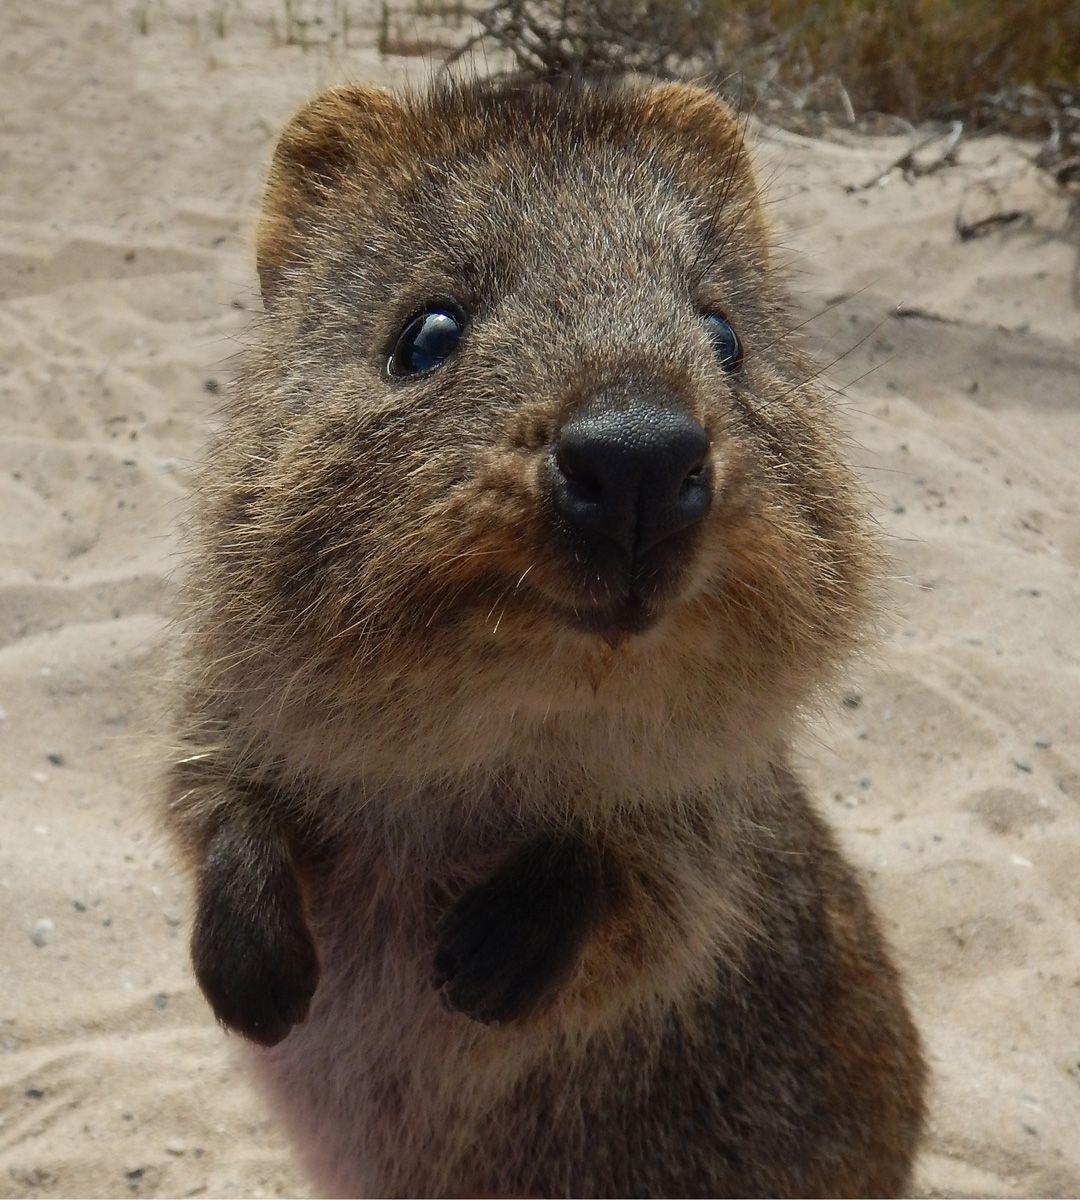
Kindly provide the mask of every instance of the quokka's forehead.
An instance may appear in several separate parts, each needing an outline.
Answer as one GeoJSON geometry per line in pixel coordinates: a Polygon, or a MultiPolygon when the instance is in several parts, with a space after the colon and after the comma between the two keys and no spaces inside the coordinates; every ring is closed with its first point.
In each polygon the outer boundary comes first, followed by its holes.
{"type": "Polygon", "coordinates": [[[594,187],[607,179],[625,188],[644,187],[648,181],[663,180],[672,188],[695,190],[719,182],[734,196],[750,176],[741,123],[718,98],[692,88],[573,82],[557,84],[512,80],[501,82],[482,81],[467,85],[450,84],[404,100],[406,119],[399,128],[401,136],[412,143],[419,163],[465,166],[542,186],[555,179],[594,187]]]}
{"type": "Polygon", "coordinates": [[[677,253],[680,246],[693,240],[714,212],[706,199],[687,192],[667,175],[635,160],[592,153],[581,146],[542,161],[518,160],[502,152],[455,156],[417,175],[412,186],[387,198],[389,206],[402,214],[400,229],[407,237],[427,230],[435,248],[466,242],[482,257],[515,247],[534,246],[550,261],[560,246],[577,247],[579,257],[590,252],[602,254],[604,246],[640,246],[643,252],[663,257],[677,253]]]}
{"type": "Polygon", "coordinates": [[[432,133],[444,132],[451,143],[462,148],[472,141],[482,144],[501,133],[503,145],[518,144],[544,150],[588,143],[607,142],[627,148],[641,141],[643,100],[648,90],[639,87],[572,82],[551,84],[515,79],[504,81],[479,81],[469,84],[448,84],[407,98],[406,104],[421,126],[432,133]]]}
{"type": "Polygon", "coordinates": [[[360,86],[329,89],[300,110],[285,129],[275,150],[257,240],[260,277],[269,302],[296,274],[295,269],[355,243],[357,229],[366,227],[367,265],[392,259],[397,269],[435,240],[460,243],[484,237],[519,243],[526,227],[534,239],[583,237],[595,247],[597,232],[625,246],[628,233],[653,239],[645,253],[669,254],[686,220],[704,215],[709,233],[738,226],[740,244],[763,264],[768,240],[741,123],[716,94],[687,84],[548,84],[513,80],[444,84],[426,92],[401,95],[360,86]]]}

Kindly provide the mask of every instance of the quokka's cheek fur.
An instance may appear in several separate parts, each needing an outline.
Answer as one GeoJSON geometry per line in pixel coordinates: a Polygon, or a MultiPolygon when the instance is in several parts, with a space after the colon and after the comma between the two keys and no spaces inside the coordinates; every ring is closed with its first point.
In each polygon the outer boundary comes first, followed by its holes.
{"type": "Polygon", "coordinates": [[[197,884],[192,960],[201,986],[220,1021],[252,1043],[251,1064],[320,1193],[343,1195],[901,1195],[907,1190],[922,1125],[926,1070],[900,982],[862,887],[788,766],[788,741],[803,709],[857,644],[870,611],[879,556],[829,417],[783,327],[784,301],[769,271],[768,233],[738,120],[711,94],[689,85],[544,85],[510,81],[441,85],[420,96],[349,86],[318,95],[286,127],[276,149],[256,241],[266,311],[197,488],[176,705],[178,743],[163,812],[197,884]],[[457,358],[389,380],[356,329],[388,342],[419,313],[452,305],[465,324],[457,358]],[[706,315],[728,316],[745,350],[739,374],[711,355],[706,315]]]}

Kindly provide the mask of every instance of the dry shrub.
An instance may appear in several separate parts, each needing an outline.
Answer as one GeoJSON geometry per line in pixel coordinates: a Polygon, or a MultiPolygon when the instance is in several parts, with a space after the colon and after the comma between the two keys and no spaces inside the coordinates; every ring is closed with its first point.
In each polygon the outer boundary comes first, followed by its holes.
{"type": "Polygon", "coordinates": [[[613,73],[638,72],[686,75],[690,64],[712,64],[712,51],[724,21],[716,3],[703,4],[690,0],[495,0],[475,14],[482,31],[459,47],[455,59],[479,44],[493,44],[512,53],[517,70],[543,79],[569,75],[594,77],[613,73]]]}
{"type": "Polygon", "coordinates": [[[812,5],[793,0],[751,0],[745,7],[758,39],[765,30],[771,30],[779,57],[779,75],[791,86],[803,86],[826,74],[841,80],[857,112],[878,111],[917,120],[970,109],[980,97],[1021,86],[1040,88],[1051,82],[1080,85],[1080,5],[1074,0],[895,0],[870,4],[865,0],[826,0],[812,5]]]}
{"type": "Polygon", "coordinates": [[[482,39],[512,51],[519,69],[539,76],[635,71],[677,75],[702,74],[731,81],[753,96],[789,92],[799,106],[813,106],[822,81],[835,81],[851,113],[881,112],[912,120],[973,111],[979,98],[1023,86],[1041,88],[1052,82],[1080,88],[1080,0],[818,0],[817,4],[796,0],[496,0],[479,11],[482,39]]]}

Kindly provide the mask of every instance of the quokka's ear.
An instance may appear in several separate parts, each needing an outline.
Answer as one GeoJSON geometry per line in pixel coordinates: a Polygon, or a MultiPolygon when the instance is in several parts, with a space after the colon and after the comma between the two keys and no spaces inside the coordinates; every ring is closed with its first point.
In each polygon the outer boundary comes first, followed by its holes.
{"type": "Polygon", "coordinates": [[[746,146],[743,128],[734,111],[715,93],[692,84],[670,83],[650,87],[642,95],[644,120],[660,133],[675,137],[698,152],[685,156],[688,167],[706,187],[720,188],[723,202],[742,224],[757,224],[764,228],[758,189],[750,154],[746,146]]]}
{"type": "Polygon", "coordinates": [[[388,91],[375,87],[348,86],[329,89],[312,98],[290,121],[279,138],[273,156],[256,233],[256,260],[264,302],[271,306],[287,267],[301,259],[306,229],[346,173],[353,171],[361,174],[378,169],[379,162],[387,157],[398,137],[403,111],[399,101],[388,91]]]}

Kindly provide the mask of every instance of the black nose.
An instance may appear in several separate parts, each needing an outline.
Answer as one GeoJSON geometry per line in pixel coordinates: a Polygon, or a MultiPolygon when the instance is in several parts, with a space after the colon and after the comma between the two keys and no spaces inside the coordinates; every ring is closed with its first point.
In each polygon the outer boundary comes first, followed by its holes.
{"type": "Polygon", "coordinates": [[[611,541],[632,555],[640,555],[663,540],[703,519],[711,504],[711,485],[706,463],[710,443],[704,430],[688,413],[651,402],[641,402],[617,409],[608,405],[588,405],[564,426],[555,449],[554,505],[565,520],[578,529],[611,541]]]}

